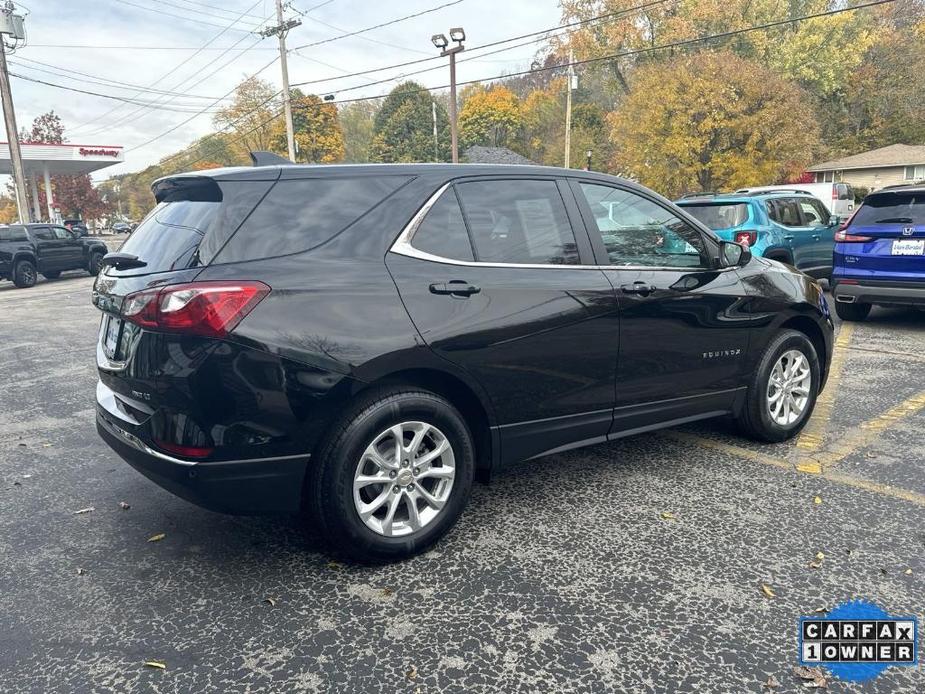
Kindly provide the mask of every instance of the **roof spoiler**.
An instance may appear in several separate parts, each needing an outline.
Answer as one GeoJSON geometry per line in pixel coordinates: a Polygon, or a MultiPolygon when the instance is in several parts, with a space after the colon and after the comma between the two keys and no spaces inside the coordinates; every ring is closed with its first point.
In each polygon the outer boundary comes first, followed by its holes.
{"type": "Polygon", "coordinates": [[[271,166],[293,165],[293,162],[288,159],[269,151],[251,151],[250,155],[253,167],[271,166]]]}

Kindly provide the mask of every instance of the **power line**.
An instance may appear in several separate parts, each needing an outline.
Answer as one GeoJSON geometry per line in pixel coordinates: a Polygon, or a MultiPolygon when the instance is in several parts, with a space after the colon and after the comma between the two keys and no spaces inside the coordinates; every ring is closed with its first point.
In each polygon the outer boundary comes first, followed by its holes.
{"type": "MultiPolygon", "coordinates": [[[[119,3],[141,9],[164,16],[181,19],[187,22],[192,22],[203,25],[222,28],[224,25],[192,18],[187,15],[181,15],[161,10],[132,2],[129,0],[115,0],[119,3]]],[[[248,33],[252,33],[252,29],[244,29],[229,27],[228,29],[232,31],[248,33]]]]}
{"type": "MultiPolygon", "coordinates": [[[[208,12],[192,7],[177,4],[169,0],[157,0],[159,5],[164,5],[179,9],[185,12],[195,13],[196,17],[200,16],[212,18],[225,22],[229,21],[229,17],[223,16],[208,12]]],[[[259,25],[261,17],[255,15],[243,14],[236,21],[243,24],[247,23],[259,25]],[[255,18],[259,21],[255,22],[251,17],[255,18]]],[[[227,12],[232,15],[239,14],[235,11],[227,10],[220,8],[216,8],[223,12],[227,12]]],[[[165,14],[162,10],[154,9],[157,13],[165,14]]],[[[195,3],[205,7],[215,7],[199,3],[195,3]]],[[[124,0],[117,0],[121,2],[124,0]]]]}
{"type": "Polygon", "coordinates": [[[453,0],[441,5],[402,17],[361,29],[294,47],[293,50],[309,48],[358,35],[370,31],[388,26],[437,11],[452,6],[459,4],[465,0],[453,0]]]}
{"type": "MultiPolygon", "coordinates": [[[[207,3],[199,2],[196,0],[179,0],[188,4],[207,8],[233,15],[239,14],[237,10],[232,10],[221,7],[217,5],[207,3]]],[[[260,20],[262,19],[259,15],[247,14],[243,16],[260,20]]],[[[189,11],[196,11],[189,8],[185,8],[189,11]]],[[[169,2],[164,2],[164,4],[173,4],[169,2]]]]}

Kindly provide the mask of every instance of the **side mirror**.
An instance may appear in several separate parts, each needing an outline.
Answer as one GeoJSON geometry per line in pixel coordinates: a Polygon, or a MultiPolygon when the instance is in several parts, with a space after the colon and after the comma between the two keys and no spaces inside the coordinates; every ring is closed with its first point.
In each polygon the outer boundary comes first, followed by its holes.
{"type": "Polygon", "coordinates": [[[746,266],[751,259],[752,255],[749,248],[743,244],[726,241],[722,241],[720,251],[722,267],[746,266]]]}
{"type": "Polygon", "coordinates": [[[838,215],[832,214],[829,219],[829,226],[839,226],[842,222],[842,218],[838,215]]]}

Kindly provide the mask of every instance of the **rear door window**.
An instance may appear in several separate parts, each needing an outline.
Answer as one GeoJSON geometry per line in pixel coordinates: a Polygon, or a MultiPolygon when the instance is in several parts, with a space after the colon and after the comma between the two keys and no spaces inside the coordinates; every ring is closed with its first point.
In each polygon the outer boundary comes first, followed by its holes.
{"type": "Polygon", "coordinates": [[[826,226],[830,215],[820,201],[813,199],[806,199],[798,201],[803,217],[804,221],[807,226],[826,226]]]}
{"type": "Polygon", "coordinates": [[[351,225],[408,181],[408,176],[368,176],[352,177],[279,180],[258,206],[215,257],[214,263],[227,263],[286,255],[307,251],[328,241],[351,225]]]}
{"type": "Polygon", "coordinates": [[[471,235],[477,261],[490,263],[571,265],[580,263],[577,245],[556,181],[547,180],[520,180],[489,180],[460,183],[457,189],[471,235]]]}
{"type": "Polygon", "coordinates": [[[12,226],[10,227],[4,227],[0,228],[0,241],[27,241],[28,239],[24,226],[12,226]]]}
{"type": "Polygon", "coordinates": [[[852,221],[852,226],[902,224],[907,225],[925,225],[925,193],[917,192],[915,193],[879,193],[867,197],[852,221]]]}

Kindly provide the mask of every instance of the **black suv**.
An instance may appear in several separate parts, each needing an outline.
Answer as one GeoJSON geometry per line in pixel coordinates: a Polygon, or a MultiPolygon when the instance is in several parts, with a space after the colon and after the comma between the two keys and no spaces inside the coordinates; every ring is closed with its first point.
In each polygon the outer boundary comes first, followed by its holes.
{"type": "Polygon", "coordinates": [[[744,246],[723,241],[671,202],[634,183],[605,175],[543,167],[467,165],[374,165],[366,166],[265,166],[176,175],[153,184],[157,205],[118,252],[107,257],[92,296],[102,315],[98,345],[97,427],[105,441],[140,472],[177,495],[217,511],[247,513],[308,511],[338,551],[358,559],[383,560],[419,553],[447,532],[465,507],[472,480],[509,463],[691,421],[730,414],[750,437],[770,442],[790,438],[803,427],[826,380],[834,330],[820,286],[808,276],[777,262],[751,256],[744,246]]]}
{"type": "Polygon", "coordinates": [[[94,276],[98,273],[108,249],[104,242],[83,237],[62,226],[42,223],[0,226],[0,279],[11,279],[17,287],[24,288],[34,286],[39,273],[50,279],[57,278],[62,271],[84,269],[94,276]]]}

